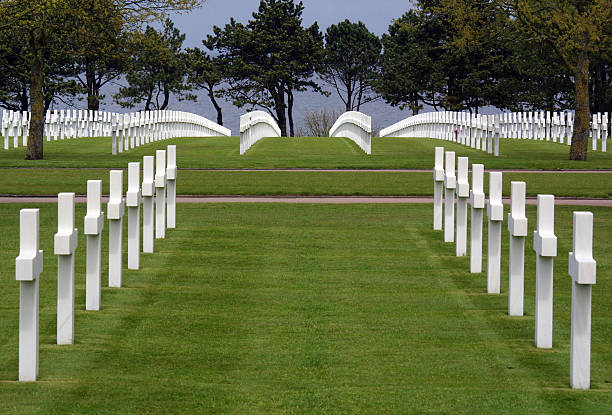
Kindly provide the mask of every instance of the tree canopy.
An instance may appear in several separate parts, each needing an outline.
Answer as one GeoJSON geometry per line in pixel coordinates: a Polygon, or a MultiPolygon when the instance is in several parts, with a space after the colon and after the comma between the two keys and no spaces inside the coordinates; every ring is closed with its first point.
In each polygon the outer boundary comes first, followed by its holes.
{"type": "MultiPolygon", "coordinates": [[[[11,29],[15,35],[25,40],[24,56],[27,60],[25,64],[29,69],[29,95],[31,116],[26,159],[43,159],[44,112],[45,106],[45,84],[49,85],[49,68],[55,68],[48,62],[58,62],[64,56],[72,56],[76,63],[88,53],[96,53],[79,42],[91,27],[82,25],[101,21],[97,13],[118,12],[113,17],[124,18],[124,23],[136,28],[148,19],[159,18],[169,11],[183,11],[190,10],[202,4],[201,0],[103,0],[99,1],[63,0],[4,0],[0,5],[0,30],[11,29]],[[61,42],[53,43],[52,38],[61,38],[61,42]]],[[[98,70],[98,83],[103,82],[104,77],[108,77],[109,71],[101,77],[98,70]]],[[[108,25],[109,30],[116,26],[117,21],[113,20],[108,25]]],[[[96,89],[94,81],[92,91],[96,89]]]]}
{"type": "Polygon", "coordinates": [[[223,125],[223,121],[222,108],[217,99],[223,97],[224,91],[220,86],[226,78],[223,61],[218,57],[211,57],[209,53],[199,48],[186,49],[186,61],[187,83],[190,87],[204,89],[217,113],[217,124],[223,125]]]}
{"type": "Polygon", "coordinates": [[[206,46],[217,52],[225,64],[229,87],[226,91],[227,96],[238,106],[261,107],[269,112],[278,124],[283,136],[288,135],[287,123],[289,123],[289,131],[293,136],[293,92],[309,88],[320,90],[319,86],[312,79],[314,73],[322,61],[323,53],[323,37],[316,22],[308,28],[302,27],[303,2],[295,3],[291,0],[262,0],[257,11],[245,25],[232,19],[222,28],[215,26],[212,34],[207,37],[206,46]]]}
{"type": "Polygon", "coordinates": [[[185,82],[186,72],[186,57],[182,47],[185,37],[174,25],[170,19],[165,19],[162,30],[158,31],[150,25],[144,31],[134,33],[128,47],[131,58],[127,65],[126,78],[129,85],[120,88],[118,93],[114,95],[115,101],[124,107],[132,107],[143,102],[145,111],[156,109],[163,110],[167,108],[172,93],[180,99],[187,98],[186,92],[189,88],[185,82]]]}
{"type": "Polygon", "coordinates": [[[606,111],[612,102],[611,72],[612,28],[612,1],[606,0],[416,0],[414,8],[393,23],[382,39],[383,51],[380,76],[375,83],[375,88],[389,104],[403,107],[408,106],[416,113],[425,104],[450,110],[467,110],[478,112],[479,108],[487,106],[513,110],[531,109],[574,109],[576,113],[570,159],[586,160],[590,111],[606,111]]]}
{"type": "Polygon", "coordinates": [[[573,80],[575,96],[575,111],[574,130],[570,152],[570,160],[586,160],[587,156],[589,133],[590,97],[589,90],[591,62],[595,55],[599,61],[609,59],[612,48],[612,0],[500,0],[502,6],[511,12],[537,40],[547,42],[554,50],[558,58],[570,72],[573,80]]]}
{"type": "Polygon", "coordinates": [[[369,31],[363,22],[352,23],[348,19],[327,28],[325,38],[325,49],[324,64],[320,71],[321,78],[333,87],[345,105],[346,111],[359,110],[362,104],[375,100],[379,96],[372,90],[372,84],[377,76],[380,61],[381,41],[377,36],[369,31]]]}
{"type": "Polygon", "coordinates": [[[76,97],[87,96],[87,109],[99,109],[103,86],[123,76],[127,82],[113,98],[126,108],[141,105],[145,109],[167,109],[172,95],[180,99],[194,99],[193,89],[203,89],[217,112],[218,124],[224,123],[220,99],[226,99],[239,107],[264,108],[275,118],[283,135],[295,135],[293,110],[298,91],[312,90],[327,95],[318,82],[324,81],[342,100],[346,110],[360,110],[363,104],[380,97],[390,104],[418,112],[426,105],[437,109],[478,111],[489,105],[503,110],[574,109],[576,113],[570,159],[586,160],[590,112],[607,112],[612,106],[612,0],[414,0],[413,7],[391,24],[381,40],[362,23],[345,20],[330,26],[323,36],[317,23],[305,28],[302,19],[305,4],[291,0],[260,0],[258,8],[245,24],[231,19],[224,27],[215,27],[202,43],[208,51],[198,48],[183,50],[184,35],[166,18],[168,12],[188,11],[203,4],[202,0],[3,0],[0,4],[0,107],[32,112],[26,159],[42,159],[44,112],[55,99],[69,103],[76,97]],[[146,23],[153,21],[163,22],[161,31],[146,23]]]}

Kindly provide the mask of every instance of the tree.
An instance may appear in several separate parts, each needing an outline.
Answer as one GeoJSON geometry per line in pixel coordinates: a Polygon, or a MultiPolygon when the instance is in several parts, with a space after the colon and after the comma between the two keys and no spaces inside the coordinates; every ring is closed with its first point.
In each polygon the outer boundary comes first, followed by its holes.
{"type": "Polygon", "coordinates": [[[205,90],[209,98],[217,113],[217,124],[223,125],[223,121],[222,108],[216,100],[223,96],[224,91],[217,87],[224,81],[225,77],[224,65],[220,58],[217,57],[213,58],[204,50],[198,48],[186,49],[187,80],[187,84],[205,90]]]}
{"type": "Polygon", "coordinates": [[[17,111],[27,111],[29,108],[29,67],[24,57],[28,52],[27,46],[10,28],[6,28],[0,32],[0,105],[7,109],[17,111]]]}
{"type": "Polygon", "coordinates": [[[129,57],[126,52],[127,30],[127,23],[118,6],[114,0],[82,0],[80,4],[87,13],[80,13],[76,15],[74,26],[74,36],[72,37],[74,53],[73,69],[76,77],[87,95],[87,109],[92,110],[99,110],[100,100],[104,98],[100,92],[101,88],[108,83],[118,78],[123,72],[129,57]]]}
{"type": "Polygon", "coordinates": [[[420,103],[425,101],[424,92],[429,89],[430,72],[432,65],[429,49],[431,45],[423,35],[420,25],[419,18],[416,11],[411,10],[389,26],[389,33],[382,36],[383,53],[381,57],[380,72],[374,83],[374,88],[386,102],[393,106],[398,106],[403,110],[407,105],[414,115],[424,106],[420,103]]]}
{"type": "Polygon", "coordinates": [[[223,28],[213,27],[214,35],[209,35],[205,43],[209,49],[216,50],[225,64],[228,75],[228,83],[227,94],[237,106],[261,107],[267,110],[279,125],[283,136],[287,136],[287,124],[289,120],[289,134],[294,135],[292,110],[294,101],[293,92],[309,88],[321,90],[312,79],[315,70],[323,59],[323,37],[316,23],[307,28],[302,27],[303,2],[295,3],[291,0],[261,0],[258,11],[254,13],[246,25],[237,22],[233,19],[223,28]]]}
{"type": "MultiPolygon", "coordinates": [[[[70,4],[69,0],[51,0],[43,2],[32,0],[6,0],[0,4],[0,21],[7,22],[0,29],[5,29],[10,26],[22,37],[26,39],[29,53],[25,55],[29,58],[30,104],[32,115],[29,132],[28,145],[26,152],[26,159],[43,159],[44,98],[44,54],[49,51],[47,39],[49,33],[60,36],[68,32],[68,26],[66,13],[70,4]]],[[[59,53],[65,52],[60,49],[59,53]]]]}
{"type": "Polygon", "coordinates": [[[129,48],[132,59],[127,67],[126,78],[129,85],[120,88],[118,93],[114,95],[115,101],[123,107],[131,107],[144,101],[144,110],[156,109],[163,110],[168,107],[170,95],[174,94],[180,99],[193,99],[190,95],[184,93],[189,89],[185,82],[186,70],[186,59],[182,47],[185,36],[176,28],[170,19],[165,19],[161,32],[148,25],[142,33],[134,33],[129,48]]]}
{"type": "Polygon", "coordinates": [[[592,113],[601,112],[609,112],[612,108],[612,50],[604,50],[599,54],[592,54],[591,59],[590,73],[589,100],[592,113]]]}
{"type": "Polygon", "coordinates": [[[558,60],[554,51],[547,42],[537,41],[522,26],[517,20],[513,20],[507,40],[512,55],[508,63],[507,73],[499,82],[499,89],[511,95],[507,98],[514,103],[510,108],[517,111],[529,109],[544,110],[567,110],[573,107],[574,94],[571,74],[558,60]]]}
{"type": "MultiPolygon", "coordinates": [[[[383,51],[381,76],[376,83],[376,88],[389,103],[403,107],[408,104],[415,112],[421,108],[421,103],[456,111],[467,109],[477,112],[480,107],[490,105],[495,102],[504,102],[500,97],[501,90],[496,87],[496,82],[501,76],[509,55],[498,35],[505,23],[502,16],[489,14],[489,9],[483,8],[480,0],[468,0],[479,13],[468,15],[475,25],[483,29],[459,45],[453,23],[457,10],[449,9],[447,0],[422,0],[415,3],[416,8],[407,13],[390,26],[388,35],[383,35],[383,51]]],[[[469,24],[468,19],[464,18],[464,23],[469,24]]]]}
{"type": "Polygon", "coordinates": [[[608,0],[499,0],[501,6],[517,17],[536,39],[547,42],[555,51],[560,60],[571,73],[575,91],[575,116],[572,143],[569,156],[570,160],[587,160],[590,113],[590,99],[589,86],[592,55],[609,56],[612,48],[612,3],[608,0]]]}
{"type": "Polygon", "coordinates": [[[324,64],[320,74],[321,78],[333,87],[345,105],[346,111],[359,110],[362,104],[373,101],[379,97],[372,89],[372,84],[378,72],[381,49],[381,40],[375,35],[369,31],[363,22],[351,23],[348,19],[335,25],[331,25],[326,31],[325,40],[325,51],[324,64]]]}
{"type": "MultiPolygon", "coordinates": [[[[31,56],[28,43],[19,32],[12,27],[5,27],[0,32],[0,106],[15,111],[28,111],[30,107],[30,82],[31,56]]],[[[61,52],[64,39],[49,33],[47,40],[49,46],[44,56],[44,68],[45,78],[43,84],[44,110],[46,111],[54,100],[59,100],[63,102],[71,101],[79,93],[79,89],[73,77],[72,64],[72,55],[61,52]],[[57,53],[47,53],[51,50],[57,50],[57,53]]]]}
{"type": "MultiPolygon", "coordinates": [[[[89,12],[81,4],[81,0],[4,0],[0,5],[0,31],[10,26],[23,38],[27,41],[29,53],[30,99],[31,119],[26,154],[26,159],[36,160],[43,158],[44,108],[45,55],[68,53],[66,49],[73,43],[68,40],[73,39],[76,17],[89,12]],[[66,40],[58,49],[49,47],[48,39],[52,35],[66,40]]],[[[158,17],[170,10],[176,11],[189,10],[201,4],[200,0],[114,0],[114,3],[129,23],[136,25],[145,20],[158,17]]]]}
{"type": "Polygon", "coordinates": [[[336,121],[343,112],[332,111],[324,109],[311,111],[305,113],[304,122],[302,130],[297,133],[301,136],[312,137],[326,137],[336,121]]]}

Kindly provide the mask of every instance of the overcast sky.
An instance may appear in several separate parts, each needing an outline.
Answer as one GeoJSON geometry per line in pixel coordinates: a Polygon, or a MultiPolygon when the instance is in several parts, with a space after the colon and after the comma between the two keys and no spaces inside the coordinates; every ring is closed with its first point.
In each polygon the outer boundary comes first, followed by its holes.
{"type": "MultiPolygon", "coordinates": [[[[392,20],[401,16],[410,6],[410,0],[304,0],[303,25],[308,26],[317,21],[322,32],[329,26],[345,19],[364,22],[370,31],[378,35],[386,32],[392,20]]],[[[201,46],[201,41],[207,34],[211,34],[213,25],[222,26],[228,23],[231,17],[240,22],[246,22],[251,18],[251,14],[258,9],[259,0],[207,0],[203,7],[182,15],[171,15],[172,19],[180,30],[186,34],[185,47],[201,46]]]]}

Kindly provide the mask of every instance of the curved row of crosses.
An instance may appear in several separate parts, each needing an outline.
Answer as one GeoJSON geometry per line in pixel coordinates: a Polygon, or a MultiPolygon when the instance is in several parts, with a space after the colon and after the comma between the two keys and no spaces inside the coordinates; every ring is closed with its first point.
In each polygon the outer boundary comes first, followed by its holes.
{"type": "MultiPolygon", "coordinates": [[[[499,156],[499,138],[542,140],[571,144],[574,121],[572,112],[533,112],[501,113],[493,115],[470,114],[465,112],[443,111],[418,114],[407,118],[381,130],[380,137],[422,137],[452,141],[499,156]]],[[[47,112],[45,123],[45,135],[48,142],[79,137],[112,136],[112,154],[117,154],[150,142],[180,137],[231,136],[230,130],[196,114],[178,111],[147,111],[122,114],[101,111],[53,110],[47,112]]],[[[341,115],[329,131],[329,137],[344,137],[354,141],[367,155],[371,154],[372,146],[371,117],[360,112],[350,111],[341,115]]],[[[265,111],[252,111],[240,117],[240,154],[246,153],[253,144],[265,137],[281,137],[281,131],[273,117],[265,111]]],[[[9,150],[11,140],[14,148],[19,147],[20,140],[26,147],[31,113],[6,111],[2,115],[2,135],[4,139],[4,149],[9,150]]],[[[591,129],[592,149],[606,152],[608,138],[612,138],[608,112],[592,114],[591,129]]]]}

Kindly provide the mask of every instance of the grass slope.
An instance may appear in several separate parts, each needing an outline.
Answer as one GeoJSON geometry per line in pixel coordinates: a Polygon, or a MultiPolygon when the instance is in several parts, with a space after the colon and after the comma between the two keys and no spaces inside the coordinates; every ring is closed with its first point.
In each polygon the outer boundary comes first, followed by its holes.
{"type": "MultiPolygon", "coordinates": [[[[557,207],[556,216],[559,256],[555,262],[554,349],[538,350],[533,346],[534,256],[527,237],[525,318],[507,317],[507,233],[503,235],[502,295],[486,295],[486,276],[469,274],[469,258],[455,258],[453,245],[442,243],[442,233],[431,231],[431,205],[179,205],[178,229],[169,231],[166,240],[156,242],[156,253],[142,256],[142,270],[125,272],[123,289],[103,289],[101,312],[84,312],[84,237],[80,235],[77,260],[76,345],[55,346],[56,261],[51,252],[57,208],[48,205],[41,207],[41,243],[45,253],[45,269],[41,281],[41,341],[40,382],[29,384],[17,384],[18,284],[13,275],[18,233],[18,205],[0,205],[0,222],[5,236],[0,241],[0,269],[4,288],[0,293],[0,412],[27,414],[95,413],[100,414],[245,414],[475,413],[588,414],[612,412],[612,361],[610,357],[612,305],[605,293],[612,280],[612,211],[596,207],[594,256],[598,262],[598,280],[593,292],[592,390],[584,392],[569,390],[570,278],[567,274],[567,255],[571,242],[571,208],[557,207]]],[[[536,210],[530,206],[527,211],[533,231],[536,210]]],[[[84,205],[78,206],[77,225],[81,229],[84,205]]]]}
{"type": "MultiPolygon", "coordinates": [[[[178,193],[184,195],[357,195],[416,196],[433,194],[432,174],[428,172],[382,172],[362,171],[358,172],[268,171],[205,171],[183,170],[178,173],[177,185],[178,193]]],[[[55,195],[60,192],[67,191],[85,194],[87,180],[99,179],[103,181],[103,192],[108,194],[109,171],[104,169],[0,169],[3,179],[0,183],[0,194],[29,195],[55,195]]],[[[561,196],[606,198],[612,196],[612,173],[504,173],[504,195],[510,195],[510,181],[526,181],[528,195],[533,196],[543,193],[561,196]]],[[[124,188],[127,188],[127,171],[124,175],[124,188]]],[[[485,189],[488,189],[488,174],[485,174],[485,189]]]]}
{"type": "Polygon", "coordinates": [[[45,161],[26,161],[24,148],[0,151],[0,167],[124,167],[128,161],[139,160],[144,155],[154,154],[154,150],[164,148],[169,144],[178,144],[178,163],[180,167],[213,168],[398,168],[429,169],[433,163],[433,147],[444,146],[462,156],[469,156],[473,163],[484,163],[487,168],[548,169],[612,169],[612,154],[589,151],[589,160],[585,162],[568,161],[569,146],[556,143],[526,140],[502,140],[500,157],[494,157],[484,152],[446,141],[426,139],[388,138],[373,138],[372,155],[367,156],[350,140],[342,138],[269,138],[259,141],[243,156],[239,156],[239,137],[210,137],[206,138],[179,138],[149,144],[115,156],[111,156],[111,138],[84,138],[45,143],[45,161]]]}

